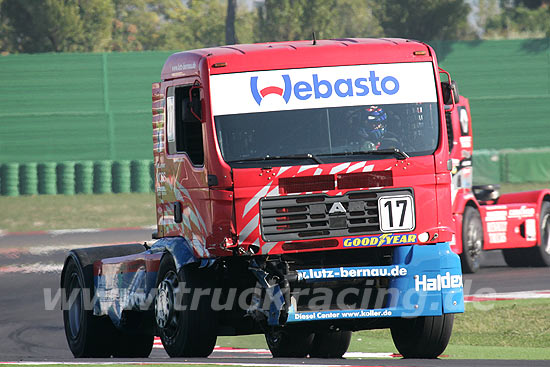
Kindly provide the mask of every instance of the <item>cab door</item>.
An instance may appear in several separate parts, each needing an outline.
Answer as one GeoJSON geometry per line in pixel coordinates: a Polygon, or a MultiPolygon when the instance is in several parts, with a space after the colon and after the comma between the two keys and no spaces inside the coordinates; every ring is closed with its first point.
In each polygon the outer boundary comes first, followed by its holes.
{"type": "Polygon", "coordinates": [[[201,101],[204,96],[197,77],[189,80],[166,83],[165,87],[166,127],[166,149],[163,160],[157,164],[157,177],[162,177],[161,184],[163,188],[157,197],[162,203],[156,207],[162,217],[159,224],[159,231],[162,237],[182,236],[192,245],[198,256],[203,256],[206,248],[206,240],[209,231],[211,215],[207,169],[205,165],[205,154],[204,143],[205,129],[201,113],[201,101]]]}

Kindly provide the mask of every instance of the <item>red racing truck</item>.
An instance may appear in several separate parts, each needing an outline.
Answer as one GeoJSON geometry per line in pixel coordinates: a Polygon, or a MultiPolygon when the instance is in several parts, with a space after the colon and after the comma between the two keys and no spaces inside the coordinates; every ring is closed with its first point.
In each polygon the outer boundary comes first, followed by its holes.
{"type": "Polygon", "coordinates": [[[120,245],[70,251],[62,271],[61,286],[65,291],[63,313],[68,344],[75,357],[148,357],[156,334],[171,357],[204,357],[212,353],[218,335],[263,334],[274,357],[342,357],[349,345],[352,331],[390,327],[395,346],[405,358],[435,358],[444,351],[451,335],[454,314],[464,310],[460,257],[451,250],[454,227],[451,203],[451,171],[444,105],[454,105],[450,76],[442,83],[434,50],[422,42],[400,39],[336,39],[217,47],[177,53],[169,57],[162,70],[160,82],[152,85],[153,127],[157,229],[152,243],[120,245]]]}
{"type": "Polygon", "coordinates": [[[483,251],[501,250],[507,264],[512,267],[531,266],[550,267],[550,189],[499,195],[499,185],[472,186],[472,158],[473,152],[472,127],[469,100],[461,95],[456,101],[456,109],[446,112],[448,142],[453,165],[452,193],[453,201],[453,214],[456,225],[456,237],[450,247],[461,256],[463,272],[472,273],[479,269],[483,251]]]}

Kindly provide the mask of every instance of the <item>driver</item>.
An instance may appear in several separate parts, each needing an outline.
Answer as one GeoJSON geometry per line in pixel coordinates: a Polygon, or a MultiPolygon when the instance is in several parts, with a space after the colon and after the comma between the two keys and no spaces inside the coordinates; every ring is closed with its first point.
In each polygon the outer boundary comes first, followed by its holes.
{"type": "Polygon", "coordinates": [[[377,106],[370,106],[361,111],[361,120],[358,132],[359,137],[363,140],[361,144],[361,149],[365,151],[378,149],[386,131],[387,113],[381,108],[377,106]]]}

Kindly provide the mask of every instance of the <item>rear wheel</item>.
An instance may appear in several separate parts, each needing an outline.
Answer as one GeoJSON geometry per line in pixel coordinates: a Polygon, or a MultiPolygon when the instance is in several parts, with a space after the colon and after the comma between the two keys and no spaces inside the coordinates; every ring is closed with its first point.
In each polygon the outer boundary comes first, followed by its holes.
{"type": "Polygon", "coordinates": [[[352,333],[351,331],[330,331],[328,332],[321,332],[315,333],[313,341],[312,349],[310,353],[310,357],[315,358],[341,358],[346,352],[350,344],[352,333]]]}
{"type": "Polygon", "coordinates": [[[308,331],[279,329],[274,329],[266,332],[265,336],[267,344],[274,358],[290,357],[299,358],[305,358],[310,353],[314,336],[314,334],[308,331]]]}
{"type": "Polygon", "coordinates": [[[444,314],[441,316],[431,316],[419,317],[411,319],[404,319],[396,320],[396,324],[391,327],[391,332],[394,343],[399,352],[406,358],[436,358],[442,354],[448,344],[452,331],[454,314],[444,314]]]}
{"type": "Polygon", "coordinates": [[[545,267],[550,266],[550,202],[543,202],[541,207],[540,216],[540,222],[539,226],[540,230],[540,242],[537,246],[530,249],[532,251],[531,262],[532,266],[543,266],[545,267]]]}
{"type": "Polygon", "coordinates": [[[157,294],[155,302],[155,315],[156,323],[163,346],[170,357],[206,357],[212,353],[217,337],[217,323],[216,316],[211,306],[211,292],[207,295],[201,295],[198,301],[193,300],[194,294],[202,288],[213,288],[212,284],[208,284],[208,278],[207,270],[198,269],[195,264],[190,264],[183,267],[177,272],[174,261],[170,255],[165,255],[161,261],[159,269],[157,285],[157,294]]]}
{"type": "Polygon", "coordinates": [[[475,208],[468,206],[464,209],[462,228],[462,253],[460,254],[463,273],[474,273],[479,270],[483,247],[483,228],[480,214],[475,208]]]}
{"type": "Polygon", "coordinates": [[[71,257],[65,265],[63,287],[65,290],[63,313],[64,326],[66,337],[71,351],[75,358],[94,357],[110,357],[113,351],[113,344],[117,331],[107,316],[94,316],[91,309],[91,301],[94,293],[93,284],[93,276],[91,267],[83,269],[77,261],[71,257]]]}

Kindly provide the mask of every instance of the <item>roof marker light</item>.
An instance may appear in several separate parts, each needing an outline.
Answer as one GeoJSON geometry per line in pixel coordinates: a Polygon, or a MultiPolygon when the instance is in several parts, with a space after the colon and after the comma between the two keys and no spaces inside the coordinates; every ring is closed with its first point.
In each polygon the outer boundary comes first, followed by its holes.
{"type": "Polygon", "coordinates": [[[425,55],[428,53],[425,51],[414,51],[413,54],[418,56],[421,55],[425,55]]]}
{"type": "Polygon", "coordinates": [[[227,65],[227,63],[225,62],[218,62],[220,63],[216,63],[212,65],[213,68],[217,68],[226,67],[227,65]]]}

